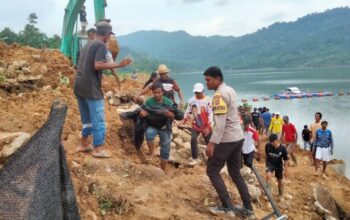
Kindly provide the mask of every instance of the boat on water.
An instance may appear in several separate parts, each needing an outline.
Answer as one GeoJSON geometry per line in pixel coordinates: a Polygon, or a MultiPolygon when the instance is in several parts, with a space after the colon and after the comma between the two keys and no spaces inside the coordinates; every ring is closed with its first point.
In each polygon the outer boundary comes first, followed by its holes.
{"type": "Polygon", "coordinates": [[[308,92],[304,92],[300,91],[298,87],[287,87],[285,91],[277,94],[275,95],[275,99],[290,99],[299,98],[314,97],[333,96],[333,93],[329,91],[308,92]]]}

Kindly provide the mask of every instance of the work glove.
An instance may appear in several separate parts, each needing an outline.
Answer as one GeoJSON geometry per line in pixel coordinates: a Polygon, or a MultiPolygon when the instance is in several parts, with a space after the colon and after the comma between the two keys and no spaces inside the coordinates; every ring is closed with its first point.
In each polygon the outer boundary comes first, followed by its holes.
{"type": "Polygon", "coordinates": [[[331,155],[333,155],[333,149],[331,149],[330,152],[331,155]]]}

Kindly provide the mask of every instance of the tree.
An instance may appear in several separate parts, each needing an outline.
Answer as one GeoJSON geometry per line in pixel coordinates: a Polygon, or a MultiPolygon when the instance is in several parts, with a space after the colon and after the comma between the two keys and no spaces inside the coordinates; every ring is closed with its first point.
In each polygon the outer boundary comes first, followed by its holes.
{"type": "Polygon", "coordinates": [[[60,44],[61,40],[60,36],[56,35],[50,38],[48,38],[46,34],[40,31],[35,25],[37,22],[38,17],[35,13],[31,13],[28,17],[28,24],[26,24],[24,30],[21,31],[17,34],[14,32],[8,27],[4,28],[0,33],[0,41],[3,41],[8,44],[17,43],[21,44],[22,45],[27,45],[32,47],[39,48],[46,47],[56,49],[60,47],[60,44]]]}
{"type": "Polygon", "coordinates": [[[54,37],[48,38],[47,42],[47,46],[50,48],[56,49],[60,47],[61,40],[60,36],[56,35],[52,36],[54,37]]]}
{"type": "Polygon", "coordinates": [[[29,23],[31,24],[35,24],[38,22],[36,21],[38,18],[36,14],[36,12],[35,14],[34,12],[30,14],[28,18],[29,23]]]}
{"type": "Polygon", "coordinates": [[[36,19],[38,19],[37,15],[35,13],[31,13],[28,18],[29,22],[29,24],[26,24],[26,25],[23,31],[20,32],[18,36],[18,43],[19,43],[23,45],[28,45],[32,47],[39,48],[40,48],[45,44],[48,39],[48,38],[45,33],[40,32],[40,31],[34,24],[38,23],[37,22],[36,19]]]}
{"type": "Polygon", "coordinates": [[[10,44],[17,42],[18,38],[18,35],[14,32],[8,27],[5,27],[0,33],[0,42],[2,39],[5,43],[10,44]]]}

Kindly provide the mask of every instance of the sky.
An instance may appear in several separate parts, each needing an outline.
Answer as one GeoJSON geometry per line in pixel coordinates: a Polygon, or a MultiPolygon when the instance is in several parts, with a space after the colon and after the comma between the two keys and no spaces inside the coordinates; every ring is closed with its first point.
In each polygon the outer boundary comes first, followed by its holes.
{"type": "MultiPolygon", "coordinates": [[[[311,13],[319,12],[338,7],[350,6],[350,0],[107,0],[106,17],[112,19],[113,31],[118,35],[123,35],[142,30],[155,30],[174,31],[183,30],[192,35],[210,36],[214,35],[233,36],[240,36],[254,32],[261,28],[266,27],[276,22],[285,22],[294,21],[301,17],[311,13]]],[[[28,16],[31,12],[35,12],[38,17],[38,26],[40,30],[46,33],[50,36],[54,34],[61,35],[65,7],[69,0],[1,0],[0,15],[0,31],[5,27],[10,27],[13,31],[17,32],[23,29],[28,20],[28,16]]],[[[88,19],[90,27],[95,23],[94,19],[93,0],[86,0],[86,4],[88,19]]]]}

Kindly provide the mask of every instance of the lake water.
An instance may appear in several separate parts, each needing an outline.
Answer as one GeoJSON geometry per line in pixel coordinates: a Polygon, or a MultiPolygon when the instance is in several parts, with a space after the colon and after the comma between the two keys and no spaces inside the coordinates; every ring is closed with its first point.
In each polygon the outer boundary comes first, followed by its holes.
{"type": "MultiPolygon", "coordinates": [[[[254,107],[261,107],[265,106],[270,108],[270,112],[274,112],[278,111],[283,115],[288,115],[291,121],[296,127],[300,137],[304,124],[310,125],[314,120],[314,114],[319,111],[323,114],[323,118],[329,122],[328,128],[333,132],[335,146],[333,158],[342,159],[347,163],[346,172],[346,176],[350,179],[350,131],[349,127],[350,123],[350,95],[346,94],[350,91],[350,67],[340,67],[338,68],[323,68],[301,69],[272,69],[238,70],[224,71],[224,79],[225,83],[233,87],[236,91],[241,104],[241,99],[248,99],[248,103],[254,107]],[[326,90],[334,92],[334,96],[330,97],[318,97],[284,100],[274,100],[274,94],[284,90],[290,86],[295,86],[304,91],[311,91],[326,90]],[[270,101],[263,101],[263,96],[270,96],[270,101]],[[346,95],[342,96],[337,95],[339,91],[344,91],[346,95]],[[259,98],[259,102],[251,102],[254,97],[259,98]]],[[[195,83],[200,82],[205,84],[203,72],[192,72],[188,73],[173,73],[172,76],[176,79],[184,93],[187,101],[193,95],[192,90],[195,83]]],[[[301,138],[298,143],[302,146],[301,138]]],[[[213,94],[207,91],[206,94],[213,94]]]]}

